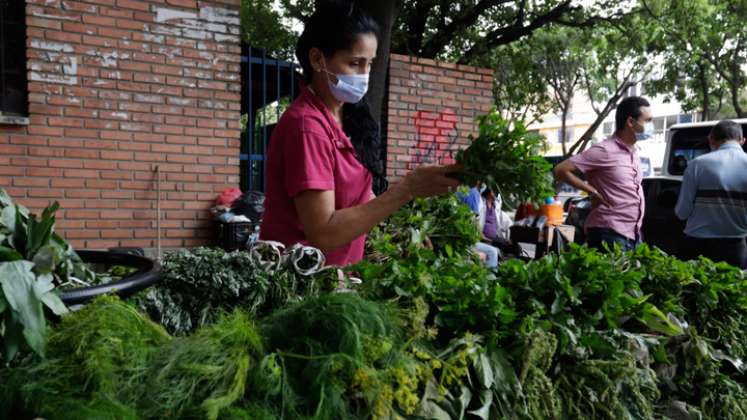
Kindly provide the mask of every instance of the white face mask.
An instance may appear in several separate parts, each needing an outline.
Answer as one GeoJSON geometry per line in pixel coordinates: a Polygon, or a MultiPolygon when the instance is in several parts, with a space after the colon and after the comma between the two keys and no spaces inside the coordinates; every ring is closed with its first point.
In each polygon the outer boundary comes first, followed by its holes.
{"type": "Polygon", "coordinates": [[[369,74],[334,74],[328,71],[324,67],[323,71],[329,75],[333,75],[337,78],[337,82],[335,85],[328,76],[328,85],[332,94],[337,100],[341,102],[354,104],[359,102],[367,92],[369,81],[369,74]]]}
{"type": "Polygon", "coordinates": [[[350,75],[346,74],[334,74],[338,81],[335,85],[328,77],[328,83],[331,93],[338,101],[353,104],[359,102],[367,92],[369,81],[369,74],[354,74],[350,75]]]}
{"type": "Polygon", "coordinates": [[[644,131],[639,133],[637,132],[636,131],[635,136],[637,140],[643,140],[651,138],[653,136],[654,128],[653,122],[648,122],[643,125],[644,131]]]}

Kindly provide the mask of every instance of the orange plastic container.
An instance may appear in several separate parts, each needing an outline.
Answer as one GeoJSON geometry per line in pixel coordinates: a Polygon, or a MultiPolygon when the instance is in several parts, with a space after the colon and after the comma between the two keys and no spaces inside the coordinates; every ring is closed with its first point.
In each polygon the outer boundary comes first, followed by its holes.
{"type": "Polygon", "coordinates": [[[540,214],[547,217],[547,224],[556,226],[563,224],[563,208],[562,204],[558,203],[556,204],[546,204],[541,206],[540,210],[540,214]]]}

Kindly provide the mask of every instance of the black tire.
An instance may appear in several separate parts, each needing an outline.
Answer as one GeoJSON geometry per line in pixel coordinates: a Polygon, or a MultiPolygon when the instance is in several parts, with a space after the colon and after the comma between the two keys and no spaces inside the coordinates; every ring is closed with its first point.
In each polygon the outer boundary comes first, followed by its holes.
{"type": "Polygon", "coordinates": [[[111,265],[120,265],[138,268],[137,273],[115,282],[86,287],[72,289],[62,292],[61,299],[66,305],[82,304],[100,295],[113,293],[122,298],[128,297],[140,291],[157,283],[160,279],[160,272],[161,268],[159,263],[146,257],[124,253],[104,251],[82,250],[76,252],[85,263],[99,263],[111,265]]]}

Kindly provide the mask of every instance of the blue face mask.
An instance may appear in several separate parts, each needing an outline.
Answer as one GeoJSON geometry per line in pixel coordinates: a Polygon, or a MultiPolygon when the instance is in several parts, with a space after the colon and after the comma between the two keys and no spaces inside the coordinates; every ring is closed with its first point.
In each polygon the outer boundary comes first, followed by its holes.
{"type": "Polygon", "coordinates": [[[354,104],[359,102],[367,92],[369,81],[369,74],[334,74],[324,69],[325,72],[329,75],[334,75],[337,79],[337,84],[334,84],[328,76],[328,83],[331,93],[337,100],[341,102],[354,104]]]}
{"type": "Polygon", "coordinates": [[[644,129],[643,132],[636,132],[635,135],[636,139],[640,141],[641,140],[645,140],[651,138],[653,135],[654,130],[654,126],[653,122],[648,122],[642,125],[644,129]]]}

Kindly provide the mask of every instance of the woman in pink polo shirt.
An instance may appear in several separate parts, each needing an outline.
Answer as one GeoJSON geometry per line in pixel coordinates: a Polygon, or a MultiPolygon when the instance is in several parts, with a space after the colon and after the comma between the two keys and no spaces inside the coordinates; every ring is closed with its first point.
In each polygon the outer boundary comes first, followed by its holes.
{"type": "Polygon", "coordinates": [[[414,198],[442,194],[457,186],[459,182],[445,176],[452,167],[438,166],[417,168],[377,197],[372,193],[372,182],[376,177],[378,186],[385,182],[382,167],[382,154],[377,125],[371,116],[363,97],[367,91],[369,71],[376,53],[378,26],[371,18],[354,8],[329,5],[317,10],[309,19],[297,44],[296,55],[303,70],[305,82],[298,97],[280,119],[270,139],[267,161],[267,179],[265,209],[260,235],[262,239],[279,241],[287,245],[302,243],[321,248],[329,265],[346,265],[360,261],[363,257],[365,236],[373,227],[414,198]]]}

